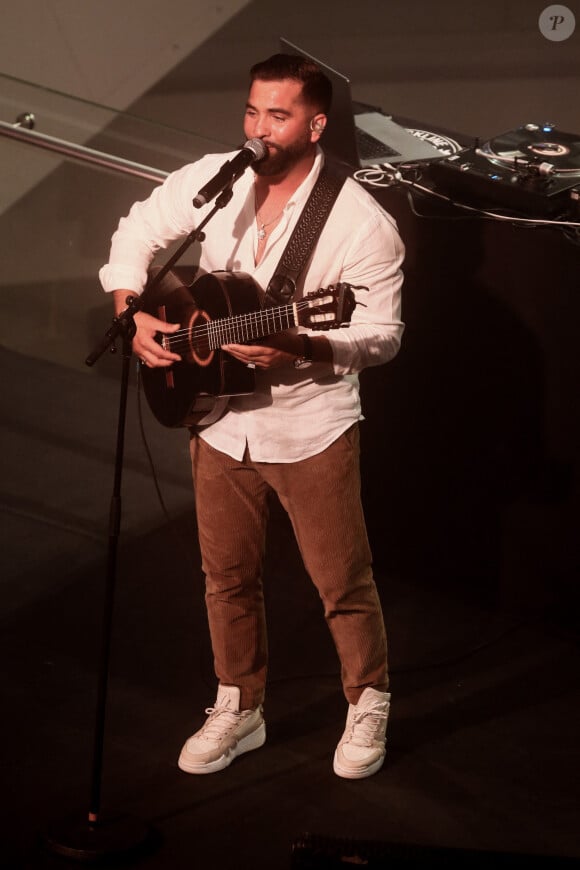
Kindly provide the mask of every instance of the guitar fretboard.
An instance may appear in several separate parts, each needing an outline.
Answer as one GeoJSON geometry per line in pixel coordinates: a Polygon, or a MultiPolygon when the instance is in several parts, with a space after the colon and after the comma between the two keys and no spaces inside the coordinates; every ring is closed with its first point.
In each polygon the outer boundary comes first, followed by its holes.
{"type": "Polygon", "coordinates": [[[301,300],[298,302],[278,307],[263,309],[230,317],[204,320],[191,328],[182,329],[171,335],[163,336],[162,343],[165,348],[176,353],[184,354],[192,347],[203,356],[227,344],[243,344],[258,338],[284,331],[298,325],[300,321],[300,310],[309,308],[313,303],[308,300],[301,300]]]}
{"type": "Polygon", "coordinates": [[[285,306],[260,310],[227,318],[213,320],[205,324],[203,328],[206,330],[210,349],[213,350],[227,344],[239,344],[289,329],[298,324],[298,313],[296,303],[285,306]]]}

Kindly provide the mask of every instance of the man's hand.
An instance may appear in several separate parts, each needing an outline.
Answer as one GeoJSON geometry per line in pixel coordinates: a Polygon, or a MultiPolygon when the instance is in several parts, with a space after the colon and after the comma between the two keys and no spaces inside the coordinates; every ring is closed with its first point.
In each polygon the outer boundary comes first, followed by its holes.
{"type": "MultiPolygon", "coordinates": [[[[304,355],[304,344],[302,336],[298,333],[284,332],[262,339],[260,345],[252,344],[233,344],[225,345],[223,349],[242,362],[253,367],[266,369],[293,366],[295,360],[304,355]]],[[[310,336],[310,343],[316,362],[332,362],[332,348],[327,338],[321,334],[316,336],[310,336]]]]}
{"type": "MultiPolygon", "coordinates": [[[[141,311],[137,311],[134,317],[136,332],[132,342],[132,350],[141,360],[144,364],[150,367],[168,367],[182,358],[177,354],[166,350],[154,339],[157,333],[171,334],[177,331],[180,325],[168,323],[141,311]]],[[[122,290],[116,290],[114,294],[115,309],[118,316],[127,308],[127,297],[135,294],[122,290]]]]}
{"type": "Polygon", "coordinates": [[[299,336],[295,334],[285,333],[262,339],[262,344],[230,344],[223,346],[223,349],[242,362],[252,367],[266,369],[291,366],[296,358],[303,353],[303,344],[299,336]]]}
{"type": "Polygon", "coordinates": [[[137,330],[132,343],[133,351],[147,367],[167,367],[180,360],[180,355],[166,350],[155,339],[156,333],[171,334],[177,331],[180,325],[168,323],[143,312],[137,312],[134,318],[137,330]]]}

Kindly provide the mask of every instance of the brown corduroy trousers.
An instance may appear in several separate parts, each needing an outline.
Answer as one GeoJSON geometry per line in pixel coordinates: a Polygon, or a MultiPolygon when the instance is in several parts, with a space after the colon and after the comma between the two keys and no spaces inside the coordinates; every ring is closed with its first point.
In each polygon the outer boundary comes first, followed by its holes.
{"type": "Polygon", "coordinates": [[[384,692],[388,687],[386,635],[380,601],[372,573],[371,556],[360,497],[359,432],[356,424],[321,453],[296,463],[261,463],[252,461],[248,451],[241,462],[219,452],[194,434],[190,443],[202,564],[206,577],[206,602],[216,676],[221,684],[240,687],[242,709],[254,708],[264,701],[267,667],[267,639],[262,582],[262,571],[268,514],[268,492],[272,489],[289,515],[304,564],[320,595],[326,619],[340,660],[343,689],[347,702],[355,704],[367,685],[384,692]]]}

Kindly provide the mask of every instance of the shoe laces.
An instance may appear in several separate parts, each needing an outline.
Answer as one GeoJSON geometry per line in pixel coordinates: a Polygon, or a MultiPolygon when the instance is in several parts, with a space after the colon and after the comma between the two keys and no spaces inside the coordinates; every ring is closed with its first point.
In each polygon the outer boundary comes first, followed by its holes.
{"type": "Polygon", "coordinates": [[[218,740],[238,726],[238,725],[247,714],[243,712],[232,711],[220,706],[221,707],[210,707],[206,708],[205,712],[208,718],[201,730],[199,736],[209,740],[218,740]]]}
{"type": "Polygon", "coordinates": [[[362,746],[371,746],[373,742],[377,740],[379,731],[383,721],[387,721],[388,713],[377,709],[355,711],[351,721],[350,733],[348,741],[362,746]]]}

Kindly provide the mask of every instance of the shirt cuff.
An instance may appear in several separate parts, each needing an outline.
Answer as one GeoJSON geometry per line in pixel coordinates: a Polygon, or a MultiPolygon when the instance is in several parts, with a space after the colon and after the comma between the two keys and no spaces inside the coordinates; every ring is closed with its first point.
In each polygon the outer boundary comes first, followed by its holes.
{"type": "Polygon", "coordinates": [[[112,292],[120,289],[130,291],[140,295],[143,291],[147,278],[147,274],[135,269],[120,266],[108,265],[102,267],[99,272],[99,278],[102,286],[105,292],[112,292]]]}

